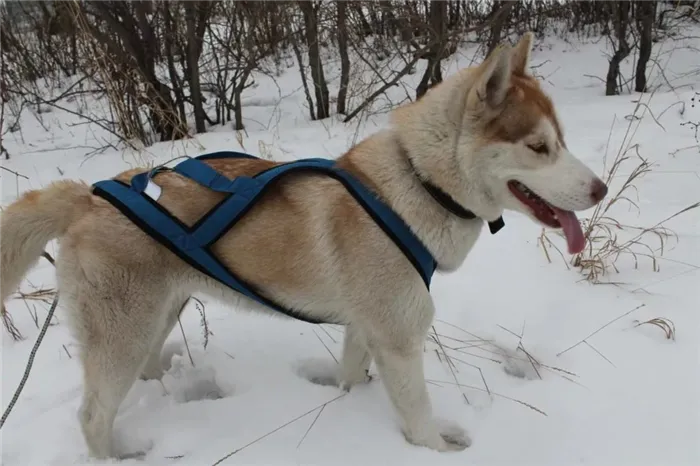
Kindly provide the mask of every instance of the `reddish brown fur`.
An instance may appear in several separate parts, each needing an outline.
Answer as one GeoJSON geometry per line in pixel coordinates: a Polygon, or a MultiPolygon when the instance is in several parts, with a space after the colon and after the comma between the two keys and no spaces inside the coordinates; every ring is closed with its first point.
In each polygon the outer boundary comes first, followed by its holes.
{"type": "Polygon", "coordinates": [[[557,118],[555,110],[550,98],[543,92],[537,79],[530,76],[512,74],[511,79],[511,87],[502,106],[502,111],[485,126],[485,133],[488,140],[497,140],[511,142],[516,142],[533,133],[534,128],[543,117],[549,119],[557,132],[559,142],[565,147],[562,130],[557,118]]]}
{"type": "MultiPolygon", "coordinates": [[[[311,285],[307,278],[296,273],[294,255],[299,251],[312,251],[318,238],[310,237],[304,229],[288,228],[292,224],[310,224],[308,208],[300,204],[304,198],[296,193],[309,189],[311,182],[318,189],[319,183],[323,188],[324,196],[336,198],[336,208],[326,214],[333,216],[331,235],[333,244],[342,244],[341,249],[352,249],[357,236],[351,233],[371,220],[361,207],[339,182],[326,176],[305,173],[288,175],[274,183],[249,213],[240,220],[232,230],[213,247],[213,252],[219,256],[227,266],[245,280],[264,290],[274,288],[281,290],[303,289],[311,285]],[[264,230],[265,234],[256,233],[264,230]]],[[[225,197],[173,172],[163,172],[155,177],[155,182],[163,188],[159,203],[182,222],[191,226],[225,197]]],[[[243,159],[219,159],[206,161],[210,166],[227,177],[251,176],[280,164],[272,161],[243,159]]],[[[352,150],[338,160],[339,166],[352,173],[369,187],[374,187],[370,181],[351,160],[352,150]]],[[[114,178],[129,183],[134,175],[142,171],[136,168],[121,173],[114,178]]],[[[137,229],[126,217],[118,216],[124,228],[137,229]]],[[[95,202],[108,211],[114,208],[106,201],[95,197],[95,202]]]]}

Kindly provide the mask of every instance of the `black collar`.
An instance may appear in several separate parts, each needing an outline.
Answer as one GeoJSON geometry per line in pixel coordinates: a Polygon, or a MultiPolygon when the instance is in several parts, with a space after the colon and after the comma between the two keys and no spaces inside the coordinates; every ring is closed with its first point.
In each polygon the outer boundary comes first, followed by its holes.
{"type": "MultiPolygon", "coordinates": [[[[450,213],[462,219],[474,219],[478,218],[476,214],[465,208],[457,202],[447,193],[437,186],[421,177],[407,152],[403,151],[414,174],[434,200],[450,213]]],[[[492,222],[488,222],[489,227],[491,234],[495,234],[505,226],[502,216],[492,222]]]]}

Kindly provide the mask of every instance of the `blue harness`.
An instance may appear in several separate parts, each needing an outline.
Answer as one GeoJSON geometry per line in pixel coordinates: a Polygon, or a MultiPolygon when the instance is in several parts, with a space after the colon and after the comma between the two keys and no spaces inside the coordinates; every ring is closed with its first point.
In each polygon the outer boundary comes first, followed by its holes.
{"type": "Polygon", "coordinates": [[[372,218],[393,241],[413,265],[428,288],[437,264],[432,255],[401,218],[372,192],[349,173],[337,167],[334,160],[315,158],[285,163],[263,171],[251,177],[242,176],[230,179],[215,170],[203,161],[224,158],[241,158],[256,159],[253,155],[225,151],[187,159],[171,169],[160,167],[134,176],[129,185],[118,180],[109,179],[93,184],[93,193],[107,200],[144,231],[190,265],[201,272],[251,299],[289,316],[310,323],[325,323],[308,317],[297,311],[285,308],[259,294],[252,285],[241,280],[212,254],[211,247],[250,210],[272,184],[286,174],[304,172],[320,172],[340,181],[372,218]],[[153,177],[164,170],[171,170],[214,191],[225,193],[226,197],[209,211],[192,227],[187,226],[171,214],[148,194],[153,177]]]}

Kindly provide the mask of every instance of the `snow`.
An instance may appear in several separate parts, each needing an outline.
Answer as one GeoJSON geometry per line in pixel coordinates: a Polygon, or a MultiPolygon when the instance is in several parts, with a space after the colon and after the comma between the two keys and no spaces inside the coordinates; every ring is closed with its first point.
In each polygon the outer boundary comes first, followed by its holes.
{"type": "MultiPolygon", "coordinates": [[[[541,229],[519,214],[506,213],[506,228],[493,237],[486,230],[463,266],[453,274],[435,276],[432,292],[437,308],[436,333],[455,366],[451,369],[435,342],[426,342],[425,372],[436,417],[458,422],[469,431],[474,444],[460,453],[439,453],[409,445],[400,434],[395,414],[379,378],[344,395],[337,387],[310,384],[306,379],[341,357],[342,329],[241,313],[201,295],[210,332],[205,350],[200,315],[192,301],[165,345],[162,360],[168,369],[162,381],[137,381],[121,407],[115,426],[118,444],[131,451],[147,450],[146,458],[122,460],[121,464],[209,465],[238,450],[220,464],[273,465],[301,464],[570,465],[700,465],[700,350],[700,293],[700,208],[677,217],[665,224],[678,235],[667,244],[656,272],[649,259],[622,257],[602,280],[611,284],[591,284],[550,247],[551,264],[538,241],[541,229]],[[661,328],[636,324],[661,316],[675,323],[675,340],[666,339],[661,328]],[[542,364],[535,368],[520,347],[542,364]],[[183,331],[195,366],[190,363],[183,331]]],[[[3,206],[22,192],[61,178],[79,178],[92,183],[138,164],[158,164],[179,156],[232,148],[284,160],[308,157],[337,157],[354,142],[387,125],[387,115],[380,112],[345,125],[336,117],[320,122],[309,121],[296,64],[291,63],[277,79],[260,75],[244,97],[246,132],[238,136],[227,128],[215,128],[191,141],[158,144],[139,151],[110,149],[94,154],[110,135],[58,109],[37,116],[25,111],[20,132],[8,135],[5,144],[12,157],[2,165],[29,178],[1,173],[3,206]]],[[[636,182],[638,211],[621,202],[610,214],[626,225],[650,226],[700,200],[700,153],[691,128],[680,123],[700,120],[700,105],[691,108],[690,99],[700,86],[696,39],[657,42],[650,82],[660,88],[642,97],[649,110],[642,120],[633,119],[627,142],[652,163],[652,171],[636,182]]],[[[109,464],[88,459],[76,415],[83,387],[75,347],[59,303],[54,323],[47,333],[24,391],[2,431],[2,463],[7,466],[109,464]]],[[[623,142],[640,94],[605,97],[603,83],[592,75],[604,76],[607,67],[604,42],[549,40],[534,50],[532,62],[555,103],[571,150],[602,176],[623,142]]],[[[6,306],[25,339],[16,343],[2,332],[2,406],[4,411],[21,377],[49,304],[15,299],[6,306]],[[38,327],[31,318],[29,307],[38,313],[38,327]]],[[[42,260],[22,284],[22,291],[55,286],[52,266],[42,260]]],[[[465,47],[446,64],[445,76],[468,64],[476,51],[465,47]]],[[[610,188],[613,193],[636,165],[633,159],[621,167],[610,188]]],[[[402,86],[414,89],[422,70],[403,79],[402,86]]],[[[330,90],[335,94],[339,65],[333,62],[327,73],[335,79],[330,90]]],[[[390,90],[396,104],[406,91],[401,87],[390,90]]],[[[564,252],[564,240],[551,233],[547,236],[564,252]]],[[[629,77],[633,64],[628,59],[622,71],[629,77]]]]}

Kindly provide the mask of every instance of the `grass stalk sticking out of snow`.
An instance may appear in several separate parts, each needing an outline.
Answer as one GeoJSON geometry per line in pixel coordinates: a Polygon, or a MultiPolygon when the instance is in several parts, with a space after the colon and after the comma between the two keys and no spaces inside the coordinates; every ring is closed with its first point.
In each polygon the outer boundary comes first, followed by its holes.
{"type": "Polygon", "coordinates": [[[657,327],[661,329],[664,333],[666,339],[675,341],[675,333],[676,335],[675,325],[672,321],[666,318],[661,317],[657,317],[643,322],[635,321],[635,327],[638,327],[642,325],[652,325],[657,327]]]}

